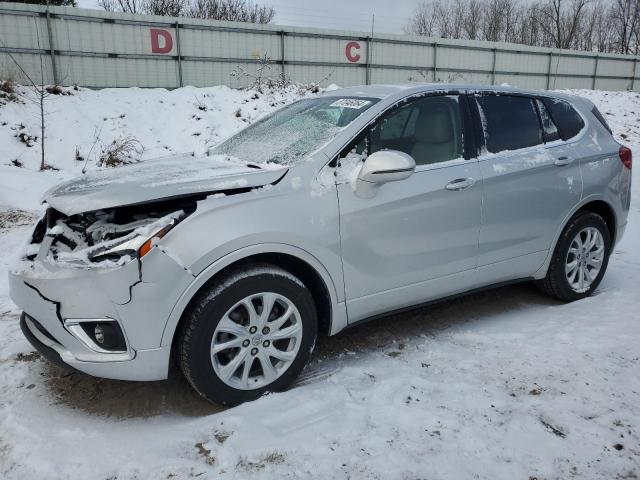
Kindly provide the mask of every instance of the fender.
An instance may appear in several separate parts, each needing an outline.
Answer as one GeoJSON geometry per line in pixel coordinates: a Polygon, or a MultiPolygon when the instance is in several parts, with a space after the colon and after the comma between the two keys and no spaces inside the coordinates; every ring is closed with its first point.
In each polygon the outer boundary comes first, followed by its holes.
{"type": "Polygon", "coordinates": [[[193,297],[208,280],[225,268],[234,263],[254,255],[266,253],[281,253],[290,255],[308,263],[320,275],[326,286],[330,296],[331,306],[330,335],[334,335],[347,326],[346,306],[344,302],[338,302],[337,297],[335,283],[326,269],[317,258],[305,250],[295,246],[279,243],[265,243],[243,247],[228,254],[215,261],[199,273],[182,294],[174,306],[164,327],[161,342],[162,347],[171,345],[178,324],[184,311],[193,297]]]}
{"type": "MultiPolygon", "coordinates": [[[[610,201],[603,196],[597,194],[593,194],[581,199],[565,217],[561,223],[561,228],[559,228],[555,234],[546,258],[541,267],[533,274],[533,278],[537,280],[543,279],[545,277],[558,241],[561,234],[568,223],[575,213],[587,204],[596,201],[601,201],[607,204],[612,210],[614,217],[614,223],[615,231],[618,231],[616,208],[612,205],[610,201]]],[[[616,239],[619,237],[616,234],[616,239]]]]}

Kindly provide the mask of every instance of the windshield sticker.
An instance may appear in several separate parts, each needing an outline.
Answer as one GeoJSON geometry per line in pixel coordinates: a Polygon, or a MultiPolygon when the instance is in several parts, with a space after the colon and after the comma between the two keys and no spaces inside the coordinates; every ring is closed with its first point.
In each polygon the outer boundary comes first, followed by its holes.
{"type": "Polygon", "coordinates": [[[344,98],[336,101],[329,106],[334,107],[339,107],[356,109],[360,109],[370,104],[372,102],[368,100],[355,99],[351,98],[344,98]]]}

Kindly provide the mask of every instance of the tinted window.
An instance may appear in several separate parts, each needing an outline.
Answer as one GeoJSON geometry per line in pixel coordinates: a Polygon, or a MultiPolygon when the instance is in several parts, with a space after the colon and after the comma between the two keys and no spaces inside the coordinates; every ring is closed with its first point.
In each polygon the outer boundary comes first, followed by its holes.
{"type": "Polygon", "coordinates": [[[576,136],[581,131],[585,124],[582,118],[567,101],[551,98],[544,98],[543,101],[559,130],[560,136],[563,140],[567,140],[576,136]]]}
{"type": "Polygon", "coordinates": [[[527,97],[502,95],[481,95],[476,97],[485,136],[486,147],[489,152],[496,153],[509,150],[515,150],[540,144],[542,143],[542,133],[539,118],[533,100],[527,97]]]}
{"type": "Polygon", "coordinates": [[[386,140],[395,138],[399,138],[403,136],[406,127],[411,113],[411,108],[403,108],[394,115],[390,117],[385,121],[384,121],[380,127],[380,139],[386,140]]]}
{"type": "Polygon", "coordinates": [[[543,102],[538,99],[537,98],[536,102],[540,116],[540,120],[543,128],[543,138],[545,142],[551,142],[560,139],[560,136],[556,125],[555,124],[543,102]]]}
{"type": "Polygon", "coordinates": [[[603,116],[599,110],[594,106],[592,110],[592,113],[607,130],[608,132],[612,134],[613,133],[611,128],[608,124],[603,116]]]}
{"type": "Polygon", "coordinates": [[[460,107],[457,96],[433,96],[411,102],[404,106],[391,111],[376,125],[371,129],[368,136],[369,148],[369,154],[384,149],[400,150],[412,156],[417,165],[437,163],[463,157],[463,138],[460,107]]]}

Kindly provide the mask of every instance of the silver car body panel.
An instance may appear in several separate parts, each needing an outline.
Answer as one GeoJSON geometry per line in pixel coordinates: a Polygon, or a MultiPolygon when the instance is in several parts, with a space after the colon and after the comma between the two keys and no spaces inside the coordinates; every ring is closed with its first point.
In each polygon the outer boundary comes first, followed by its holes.
{"type": "MultiPolygon", "coordinates": [[[[145,257],[105,271],[49,265],[44,269],[23,265],[10,272],[10,292],[15,303],[44,327],[56,340],[55,349],[65,362],[91,375],[132,380],[155,380],[167,377],[172,342],[181,317],[196,293],[219,272],[241,260],[264,254],[287,255],[307,264],[325,284],[331,306],[330,334],[335,334],[352,323],[391,311],[504,281],[544,277],[556,241],[568,219],[585,204],[595,200],[607,203],[616,217],[616,242],[624,232],[630,201],[631,172],[621,165],[616,141],[592,115],[589,101],[561,94],[498,87],[450,85],[350,87],[324,95],[375,97],[379,100],[306,160],[286,167],[256,169],[238,162],[224,164],[215,157],[209,173],[192,170],[179,175],[175,165],[187,156],[144,163],[66,183],[46,193],[47,204],[68,215],[95,210],[199,194],[195,211],[160,240],[145,257]],[[569,101],[584,117],[586,125],[577,138],[523,150],[417,167],[408,179],[381,185],[370,199],[358,196],[351,181],[341,180],[332,161],[354,137],[389,109],[409,98],[439,93],[470,93],[487,91],[559,97],[569,101]],[[123,328],[127,343],[126,357],[94,352],[63,327],[64,319],[111,318],[123,328]],[[445,185],[459,178],[474,178],[473,186],[462,191],[447,191],[445,185]],[[560,156],[572,157],[568,165],[558,166],[553,161],[560,156]],[[130,179],[121,178],[128,171],[134,172],[130,179]],[[210,195],[222,191],[227,195],[210,195]]],[[[206,157],[193,163],[201,166],[206,157]]]]}
{"type": "Polygon", "coordinates": [[[340,217],[345,288],[348,301],[347,305],[350,321],[356,321],[381,312],[386,308],[393,309],[415,304],[415,294],[427,301],[447,293],[458,293],[472,287],[477,260],[482,201],[480,182],[461,192],[447,191],[444,186],[454,180],[461,178],[481,178],[477,161],[454,160],[447,163],[419,166],[413,175],[406,180],[383,185],[374,198],[360,198],[348,182],[338,186],[341,213],[340,217]],[[448,215],[441,215],[444,208],[448,215]]]}
{"type": "Polygon", "coordinates": [[[162,199],[172,198],[200,193],[216,192],[239,188],[250,188],[273,183],[283,176],[287,171],[287,167],[278,167],[268,170],[250,167],[244,164],[208,157],[195,157],[191,155],[180,155],[156,160],[126,165],[116,168],[89,173],[79,178],[68,181],[54,187],[44,194],[43,201],[64,214],[71,215],[88,211],[144,203],[162,199]]]}

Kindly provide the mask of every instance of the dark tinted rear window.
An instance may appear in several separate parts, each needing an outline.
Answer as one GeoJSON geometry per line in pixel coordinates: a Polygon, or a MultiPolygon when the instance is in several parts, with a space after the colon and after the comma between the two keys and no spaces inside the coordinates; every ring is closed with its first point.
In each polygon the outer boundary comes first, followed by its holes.
{"type": "Polygon", "coordinates": [[[559,130],[560,136],[563,140],[567,140],[573,138],[581,131],[585,124],[582,118],[568,102],[558,99],[548,98],[544,98],[543,101],[559,130]]]}
{"type": "Polygon", "coordinates": [[[487,95],[476,96],[484,129],[487,150],[492,153],[523,148],[537,145],[542,143],[542,133],[537,111],[532,99],[528,97],[503,95],[487,95]]]}
{"type": "Polygon", "coordinates": [[[599,110],[594,106],[592,110],[592,114],[596,117],[605,128],[607,130],[612,134],[613,133],[611,128],[608,124],[603,116],[599,110]]]}

